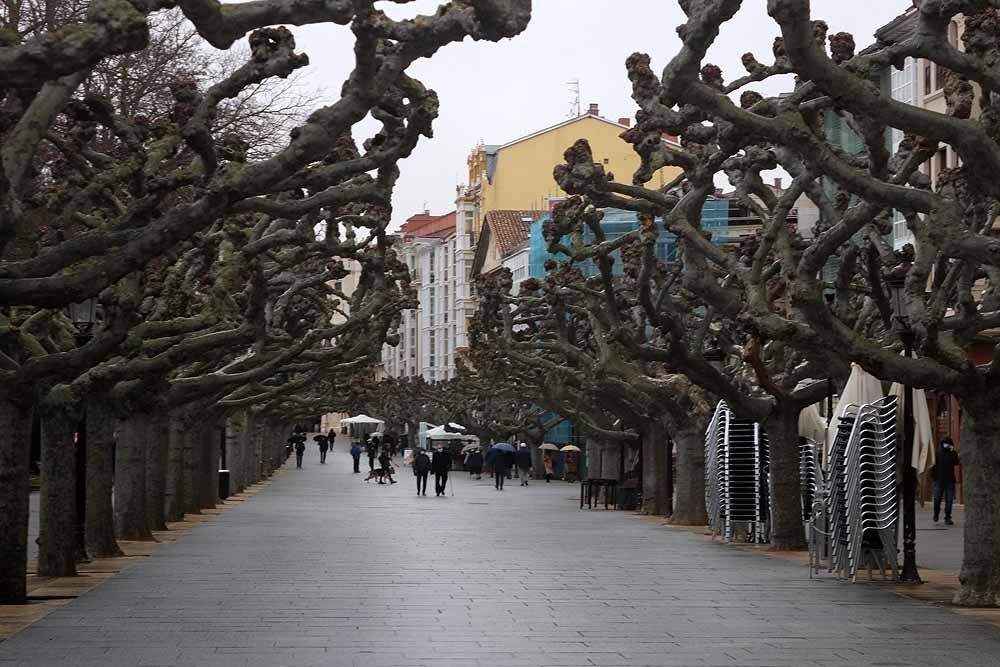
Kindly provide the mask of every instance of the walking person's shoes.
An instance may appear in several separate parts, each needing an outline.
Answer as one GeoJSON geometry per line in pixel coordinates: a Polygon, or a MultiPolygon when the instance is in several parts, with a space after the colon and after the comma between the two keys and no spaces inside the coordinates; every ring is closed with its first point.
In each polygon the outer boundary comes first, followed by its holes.
{"type": "Polygon", "coordinates": [[[946,518],[944,524],[950,526],[954,525],[954,523],[951,518],[946,518]]]}
{"type": "Polygon", "coordinates": [[[933,521],[934,523],[938,523],[939,519],[938,515],[934,515],[933,517],[933,521]]]}

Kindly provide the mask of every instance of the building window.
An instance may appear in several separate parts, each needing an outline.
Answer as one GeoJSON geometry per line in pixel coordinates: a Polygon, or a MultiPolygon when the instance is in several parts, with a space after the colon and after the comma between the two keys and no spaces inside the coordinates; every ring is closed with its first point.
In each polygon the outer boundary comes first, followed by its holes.
{"type": "Polygon", "coordinates": [[[938,172],[937,170],[938,177],[945,170],[948,168],[947,159],[947,148],[943,148],[939,150],[937,155],[938,161],[938,172]]]}
{"type": "Polygon", "coordinates": [[[924,65],[923,80],[923,91],[925,96],[930,95],[932,91],[932,71],[933,63],[929,61],[925,61],[924,65]]]}

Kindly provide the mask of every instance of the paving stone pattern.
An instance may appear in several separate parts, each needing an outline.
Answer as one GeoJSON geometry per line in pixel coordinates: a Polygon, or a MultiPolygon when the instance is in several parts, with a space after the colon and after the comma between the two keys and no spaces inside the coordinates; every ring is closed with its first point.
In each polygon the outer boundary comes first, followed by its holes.
{"type": "Polygon", "coordinates": [[[804,566],[705,541],[703,537],[620,512],[577,510],[577,485],[533,483],[525,489],[512,482],[502,494],[458,472],[454,497],[436,497],[416,498],[412,473],[401,469],[397,486],[368,485],[352,474],[342,441],[323,467],[311,446],[303,470],[292,470],[250,500],[203,525],[0,645],[0,667],[98,666],[285,667],[328,666],[417,667],[626,665],[630,666],[1000,666],[1000,630],[939,607],[907,600],[869,586],[810,579],[804,566]]]}

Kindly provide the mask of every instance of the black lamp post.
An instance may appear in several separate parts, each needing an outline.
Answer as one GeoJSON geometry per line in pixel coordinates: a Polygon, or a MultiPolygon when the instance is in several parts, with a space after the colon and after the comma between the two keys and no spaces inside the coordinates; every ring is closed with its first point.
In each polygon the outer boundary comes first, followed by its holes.
{"type": "MultiPolygon", "coordinates": [[[[75,482],[77,562],[91,562],[86,549],[86,537],[85,533],[86,517],[86,482],[87,454],[86,415],[85,412],[77,428],[75,454],[75,462],[76,478],[75,482]]],[[[92,298],[68,306],[68,314],[76,329],[75,338],[78,345],[85,345],[92,338],[92,330],[97,319],[97,301],[92,298]]]]}
{"type": "MultiPolygon", "coordinates": [[[[913,388],[907,382],[904,386],[904,395],[902,457],[902,485],[903,549],[904,563],[898,579],[903,583],[920,584],[922,582],[916,563],[915,551],[916,533],[916,519],[915,512],[917,477],[916,471],[912,465],[914,442],[914,429],[913,388]]],[[[886,282],[889,288],[892,308],[906,357],[911,358],[914,338],[907,313],[905,295],[905,286],[907,275],[912,265],[909,261],[904,261],[895,267],[886,277],[886,282]]]]}

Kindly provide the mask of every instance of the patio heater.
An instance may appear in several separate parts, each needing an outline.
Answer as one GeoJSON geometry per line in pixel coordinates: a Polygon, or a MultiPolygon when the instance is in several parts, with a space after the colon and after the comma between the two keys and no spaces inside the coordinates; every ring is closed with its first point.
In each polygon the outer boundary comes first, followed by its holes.
{"type": "MultiPolygon", "coordinates": [[[[917,474],[912,465],[915,429],[913,403],[913,387],[908,383],[904,383],[905,394],[903,419],[902,464],[902,503],[903,529],[903,566],[899,576],[900,583],[920,584],[922,582],[916,563],[915,551],[916,531],[916,511],[915,507],[917,480],[917,474]]],[[[891,304],[897,331],[904,346],[904,353],[907,358],[911,358],[914,340],[914,336],[907,313],[905,289],[907,276],[912,266],[909,261],[903,261],[889,272],[885,278],[890,294],[891,304]]]]}
{"type": "MultiPolygon", "coordinates": [[[[86,412],[77,426],[75,454],[75,485],[77,562],[91,562],[86,548],[85,526],[86,522],[86,494],[87,444],[86,412]]],[[[97,320],[97,301],[92,297],[81,302],[70,304],[68,308],[68,315],[75,328],[74,337],[78,346],[82,346],[91,340],[93,328],[97,320]]]]}

